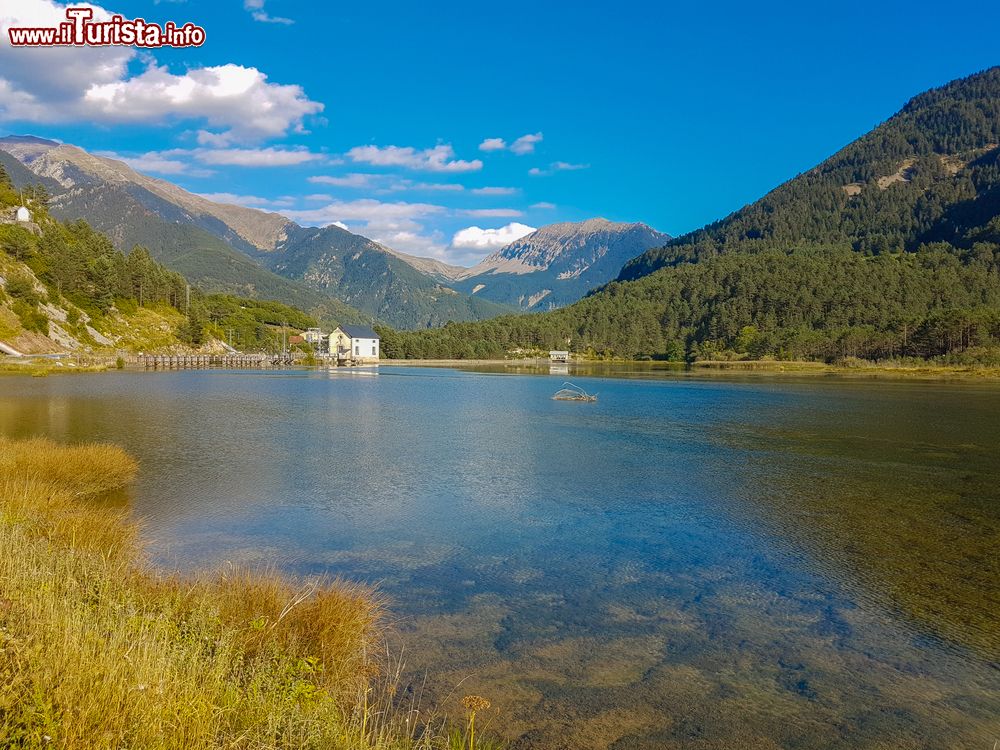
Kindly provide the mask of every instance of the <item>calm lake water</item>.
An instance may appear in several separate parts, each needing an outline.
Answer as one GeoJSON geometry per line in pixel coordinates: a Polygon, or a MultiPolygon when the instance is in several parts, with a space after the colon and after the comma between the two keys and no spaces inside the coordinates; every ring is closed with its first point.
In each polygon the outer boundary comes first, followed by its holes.
{"type": "Polygon", "coordinates": [[[468,692],[488,696],[501,711],[492,728],[508,733],[515,748],[992,748],[1000,738],[1000,384],[769,378],[706,378],[637,372],[573,379],[601,397],[595,405],[550,400],[566,376],[383,367],[379,371],[114,373],[94,376],[0,379],[0,432],[15,436],[46,434],[62,441],[109,440],[125,445],[143,464],[129,501],[158,561],[170,567],[210,566],[226,561],[270,563],[295,574],[331,573],[378,584],[391,599],[406,665],[419,685],[427,674],[423,701],[451,708],[468,692]]]}

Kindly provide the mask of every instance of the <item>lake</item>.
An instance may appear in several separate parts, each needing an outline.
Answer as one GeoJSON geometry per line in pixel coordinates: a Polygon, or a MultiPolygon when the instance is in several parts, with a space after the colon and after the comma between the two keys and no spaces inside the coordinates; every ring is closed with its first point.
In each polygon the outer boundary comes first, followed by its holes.
{"type": "Polygon", "coordinates": [[[383,366],[373,370],[261,372],[188,371],[0,379],[0,432],[12,436],[47,435],[62,441],[108,440],[135,453],[143,469],[128,499],[157,563],[174,568],[212,566],[228,561],[272,565],[296,575],[331,574],[376,584],[391,599],[394,637],[423,702],[452,710],[465,693],[485,695],[500,710],[491,727],[508,735],[514,748],[978,748],[990,750],[1000,738],[1000,383],[716,376],[609,368],[572,378],[600,398],[593,404],[551,401],[566,375],[383,366]]]}

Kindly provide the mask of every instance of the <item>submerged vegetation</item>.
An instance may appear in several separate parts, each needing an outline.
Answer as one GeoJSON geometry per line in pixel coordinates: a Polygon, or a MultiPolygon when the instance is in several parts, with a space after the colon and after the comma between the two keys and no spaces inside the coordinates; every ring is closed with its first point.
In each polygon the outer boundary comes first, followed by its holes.
{"type": "Polygon", "coordinates": [[[4,747],[112,748],[338,748],[364,750],[406,748],[466,747],[466,737],[428,729],[425,716],[394,705],[398,674],[393,675],[382,645],[383,606],[371,590],[339,581],[295,584],[274,576],[233,569],[193,578],[158,575],[143,565],[135,527],[107,496],[133,480],[137,463],[120,448],[104,445],[61,446],[44,439],[17,441],[0,439],[0,618],[0,739],[4,747]]]}

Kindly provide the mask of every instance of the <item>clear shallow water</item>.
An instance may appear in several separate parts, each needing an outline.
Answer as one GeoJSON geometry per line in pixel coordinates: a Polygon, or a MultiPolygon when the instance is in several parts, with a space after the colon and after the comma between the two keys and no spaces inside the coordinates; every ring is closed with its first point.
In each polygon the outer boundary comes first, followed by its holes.
{"type": "Polygon", "coordinates": [[[332,573],[376,583],[391,597],[407,665],[418,683],[429,674],[424,700],[450,706],[464,693],[486,694],[502,711],[497,723],[522,747],[566,748],[761,747],[991,747],[1000,737],[1000,385],[807,378],[702,379],[644,372],[574,379],[601,396],[595,405],[551,401],[564,377],[385,367],[373,372],[192,372],[0,379],[0,431],[10,435],[46,434],[62,440],[113,440],[129,448],[143,464],[131,501],[158,561],[173,567],[203,566],[227,560],[267,562],[297,574],[332,573]]]}

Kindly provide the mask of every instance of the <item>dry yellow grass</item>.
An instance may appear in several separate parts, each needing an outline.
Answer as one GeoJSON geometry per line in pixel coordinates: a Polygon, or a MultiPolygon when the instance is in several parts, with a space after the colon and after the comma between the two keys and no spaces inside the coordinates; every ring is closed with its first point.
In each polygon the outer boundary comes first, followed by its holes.
{"type": "Polygon", "coordinates": [[[381,605],[369,590],[338,581],[293,583],[272,575],[233,570],[195,579],[157,575],[143,566],[134,527],[124,513],[99,502],[100,495],[129,483],[137,471],[136,462],[114,445],[61,446],[46,440],[0,440],[0,746],[31,748],[340,748],[361,750],[446,747],[450,740],[392,704],[397,684],[373,655],[383,653],[380,637],[381,605]]]}

